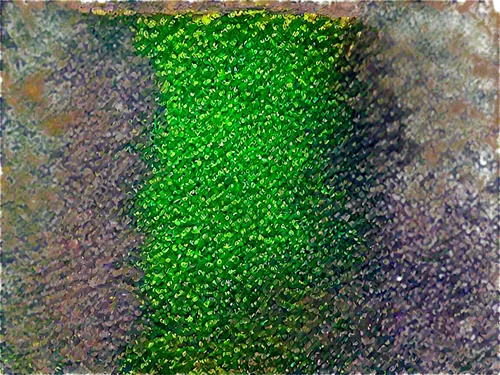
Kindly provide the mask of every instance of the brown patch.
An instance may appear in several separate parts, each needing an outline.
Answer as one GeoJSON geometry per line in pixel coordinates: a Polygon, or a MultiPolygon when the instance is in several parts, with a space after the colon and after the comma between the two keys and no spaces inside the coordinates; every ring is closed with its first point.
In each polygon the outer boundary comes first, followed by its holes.
{"type": "Polygon", "coordinates": [[[486,59],[480,56],[476,55],[473,58],[474,65],[473,70],[473,74],[478,77],[485,78],[497,78],[498,71],[496,69],[494,64],[492,64],[486,59]]]}
{"type": "Polygon", "coordinates": [[[426,161],[429,162],[430,165],[435,166],[439,160],[439,153],[431,146],[424,152],[423,156],[426,161]]]}
{"type": "Polygon", "coordinates": [[[35,1],[19,0],[15,2],[15,3],[18,7],[24,11],[29,11],[35,9],[44,9],[45,7],[45,2],[43,1],[35,1]]]}
{"type": "MultiPolygon", "coordinates": [[[[202,1],[190,3],[179,1],[171,1],[147,3],[139,3],[132,6],[128,4],[114,4],[110,3],[104,8],[99,8],[99,14],[151,14],[155,13],[168,14],[176,14],[186,12],[204,13],[219,12],[226,12],[249,9],[265,9],[269,11],[291,13],[291,14],[307,12],[320,14],[332,17],[354,16],[359,10],[359,5],[353,2],[324,4],[308,2],[299,3],[291,2],[280,2],[265,0],[254,0],[256,1],[242,2],[233,1],[218,3],[214,3],[210,1],[202,1]]],[[[84,13],[95,12],[96,8],[96,3],[87,3],[76,6],[76,3],[67,6],[84,13]]]]}
{"type": "Polygon", "coordinates": [[[496,13],[497,12],[493,12],[489,15],[490,19],[487,18],[483,19],[478,19],[476,25],[477,29],[480,30],[488,36],[490,45],[494,45],[498,40],[498,26],[499,28],[498,21],[500,20],[500,16],[494,21],[496,13]],[[496,26],[495,24],[496,21],[496,26]]]}
{"type": "Polygon", "coordinates": [[[430,7],[438,10],[442,12],[443,11],[451,4],[445,1],[428,1],[430,2],[425,2],[426,5],[430,7]]]}
{"type": "Polygon", "coordinates": [[[454,55],[463,59],[463,51],[465,42],[463,38],[463,34],[462,33],[458,33],[454,35],[453,39],[453,43],[449,44],[447,47],[448,51],[452,53],[454,55]]]}
{"type": "Polygon", "coordinates": [[[470,12],[475,4],[477,5],[477,1],[475,0],[473,1],[466,1],[462,3],[457,4],[457,10],[461,13],[463,13],[470,12]]]}
{"type": "Polygon", "coordinates": [[[23,95],[27,97],[30,100],[36,103],[40,102],[42,98],[44,91],[44,84],[46,73],[45,71],[40,71],[36,73],[29,76],[25,78],[24,82],[24,86],[21,91],[23,95]]]}
{"type": "Polygon", "coordinates": [[[499,147],[499,138],[498,134],[491,133],[487,136],[484,139],[486,143],[487,144],[494,150],[495,150],[499,147]]]}
{"type": "Polygon", "coordinates": [[[461,116],[465,111],[467,107],[467,105],[464,100],[457,100],[450,105],[447,112],[451,115],[454,116],[461,116]]]}
{"type": "Polygon", "coordinates": [[[78,111],[72,111],[74,112],[59,114],[55,115],[48,118],[43,122],[42,127],[46,135],[52,136],[56,136],[61,134],[65,132],[74,120],[82,114],[78,111]]]}

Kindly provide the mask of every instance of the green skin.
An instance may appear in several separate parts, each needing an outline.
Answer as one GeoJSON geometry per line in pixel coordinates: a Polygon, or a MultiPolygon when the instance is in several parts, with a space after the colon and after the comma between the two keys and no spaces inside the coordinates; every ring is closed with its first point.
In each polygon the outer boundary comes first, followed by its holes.
{"type": "Polygon", "coordinates": [[[153,172],[137,194],[134,215],[139,229],[149,237],[139,265],[145,273],[142,289],[150,304],[147,311],[148,327],[126,352],[123,371],[147,373],[228,372],[249,371],[264,372],[315,371],[311,355],[325,343],[320,341],[320,324],[334,320],[324,288],[337,283],[340,274],[359,260],[355,255],[360,244],[356,230],[332,215],[336,206],[343,204],[346,192],[328,186],[325,172],[329,166],[329,154],[348,136],[352,113],[336,84],[341,76],[342,37],[351,30],[352,24],[323,17],[283,15],[247,11],[238,14],[141,18],[135,23],[137,52],[150,58],[157,73],[158,99],[166,111],[155,119],[150,142],[140,151],[153,172]]]}

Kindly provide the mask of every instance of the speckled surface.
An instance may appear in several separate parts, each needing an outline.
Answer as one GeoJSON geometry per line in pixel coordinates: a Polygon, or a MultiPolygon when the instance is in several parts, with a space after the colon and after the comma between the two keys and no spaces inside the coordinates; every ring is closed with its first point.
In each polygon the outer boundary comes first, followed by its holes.
{"type": "MultiPolygon", "coordinates": [[[[312,3],[170,3],[129,5],[133,12],[169,13],[198,7],[199,11],[256,7],[288,12],[315,12],[337,16],[354,15],[377,29],[362,35],[350,58],[367,95],[351,103],[358,113],[357,133],[332,160],[351,157],[360,163],[334,183],[362,190],[361,198],[346,205],[346,212],[363,210],[378,225],[365,236],[370,245],[370,258],[346,277],[341,288],[325,295],[351,323],[343,336],[324,331],[322,340],[339,342],[338,353],[315,352],[318,368],[325,372],[349,372],[498,373],[498,187],[498,16],[489,4],[407,3],[318,4],[312,3]],[[341,364],[330,359],[340,353],[347,359],[341,364]]],[[[125,214],[136,185],[148,174],[137,156],[123,148],[128,141],[140,142],[140,124],[148,123],[156,109],[152,68],[133,51],[129,29],[100,20],[102,14],[127,5],[40,4],[2,4],[2,145],[2,352],[0,356],[4,372],[24,373],[64,371],[111,372],[117,368],[123,351],[143,328],[137,323],[142,302],[137,286],[142,276],[129,262],[136,256],[142,240],[125,214]],[[86,18],[90,6],[95,14],[86,18]]]]}

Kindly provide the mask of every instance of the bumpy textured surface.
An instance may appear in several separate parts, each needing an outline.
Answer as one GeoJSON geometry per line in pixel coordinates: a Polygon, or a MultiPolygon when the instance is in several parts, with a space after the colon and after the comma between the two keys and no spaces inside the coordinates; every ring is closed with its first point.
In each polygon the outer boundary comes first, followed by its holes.
{"type": "Polygon", "coordinates": [[[14,4],[5,4],[4,35],[4,98],[2,119],[4,147],[2,198],[3,223],[2,280],[5,286],[2,293],[2,361],[7,368],[17,373],[68,371],[106,372],[115,369],[118,356],[133,335],[131,324],[141,313],[139,307],[141,300],[134,287],[141,273],[128,263],[140,239],[129,227],[128,203],[134,185],[144,170],[139,160],[123,147],[140,132],[140,122],[131,119],[146,121],[155,108],[145,89],[153,84],[153,72],[146,61],[136,57],[129,28],[95,17],[84,17],[76,12],[68,12],[55,4],[46,6],[14,4]]]}
{"type": "Polygon", "coordinates": [[[361,261],[365,249],[359,231],[365,220],[361,215],[351,226],[338,214],[348,196],[356,194],[330,182],[339,166],[331,167],[331,157],[354,129],[351,109],[348,105],[341,69],[347,67],[345,55],[360,27],[343,19],[333,20],[308,14],[302,17],[254,12],[239,12],[221,16],[217,15],[139,18],[137,22],[137,51],[150,58],[157,73],[158,103],[165,109],[149,131],[152,141],[141,151],[153,174],[136,196],[136,218],[139,229],[148,235],[148,244],[142,249],[143,261],[138,265],[146,272],[142,289],[151,304],[150,325],[142,345],[132,348],[130,362],[134,370],[150,373],[183,373],[195,370],[206,371],[300,372],[311,373],[318,368],[313,355],[320,346],[331,354],[338,341],[323,342],[322,331],[343,331],[350,321],[341,318],[342,304],[331,304],[329,293],[340,286],[345,271],[361,261]]]}
{"type": "Polygon", "coordinates": [[[258,372],[397,373],[499,373],[498,224],[499,220],[498,115],[498,17],[487,3],[407,2],[319,3],[259,2],[172,2],[144,3],[2,3],[2,281],[0,359],[3,373],[108,372],[123,370],[170,372],[258,372]],[[304,12],[333,17],[356,16],[360,33],[338,33],[337,37],[315,28],[327,19],[304,12]],[[236,32],[238,21],[247,22],[252,18],[268,25],[254,30],[263,41],[247,48],[264,53],[249,57],[229,43],[243,44],[253,37],[236,32]],[[136,20],[170,20],[151,29],[172,28],[171,16],[192,9],[200,14],[176,18],[172,32],[158,31],[164,46],[144,41],[145,24],[136,20]],[[269,12],[230,18],[235,28],[221,35],[228,13],[250,7],[265,9],[269,12]],[[316,49],[322,35],[346,45],[333,64],[329,59],[336,46],[316,49]],[[299,99],[286,87],[287,65],[297,59],[292,84],[307,94],[299,99]],[[249,78],[252,101],[242,100],[241,74],[261,68],[249,78]],[[276,32],[271,24],[293,19],[298,27],[276,32]],[[209,65],[209,57],[216,70],[201,81],[194,73],[209,65]],[[328,253],[357,242],[361,244],[330,260],[328,253]],[[321,205],[331,205],[331,214],[306,212],[321,205]],[[335,83],[330,91],[314,83],[326,79],[335,83]],[[194,256],[211,246],[212,260],[194,256]],[[349,228],[357,228],[342,239],[328,240],[349,228]],[[191,248],[178,259],[173,254],[187,244],[191,248]],[[244,251],[234,243],[240,238],[251,245],[244,251]],[[216,90],[200,91],[206,78],[216,90]],[[257,108],[265,118],[246,119],[257,108]],[[169,217],[162,228],[152,219],[169,217]],[[212,40],[203,50],[194,41],[212,40]],[[292,191],[292,203],[278,194],[292,191]],[[162,58],[161,47],[176,55],[162,58]],[[246,128],[230,118],[243,119],[250,126],[246,128]],[[304,141],[288,144],[302,132],[304,141]],[[298,52],[280,53],[281,45],[298,52]],[[191,56],[190,46],[205,57],[191,56]],[[204,142],[212,141],[214,148],[209,153],[204,142]],[[220,329],[205,336],[211,324],[220,329]],[[317,230],[313,245],[306,240],[317,230]],[[338,93],[346,100],[333,103],[338,93]],[[141,45],[151,46],[137,55],[141,45]],[[244,197],[259,201],[248,205],[244,197]],[[253,180],[255,189],[243,183],[253,180]]]}
{"type": "Polygon", "coordinates": [[[499,367],[498,354],[499,286],[498,282],[499,228],[499,113],[498,16],[489,5],[471,1],[461,5],[442,2],[431,2],[426,4],[411,3],[402,5],[371,3],[361,9],[359,15],[367,24],[379,30],[378,36],[362,42],[361,53],[365,62],[357,67],[358,79],[371,85],[371,103],[364,103],[367,115],[360,118],[368,132],[370,141],[378,144],[371,153],[378,170],[384,171],[375,189],[383,192],[373,213],[385,221],[383,228],[373,235],[369,263],[381,265],[372,292],[363,296],[365,321],[378,321],[379,332],[363,332],[358,360],[354,369],[364,372],[373,367],[389,371],[411,369],[424,373],[495,373],[499,367]],[[377,339],[386,336],[387,342],[377,339]]]}

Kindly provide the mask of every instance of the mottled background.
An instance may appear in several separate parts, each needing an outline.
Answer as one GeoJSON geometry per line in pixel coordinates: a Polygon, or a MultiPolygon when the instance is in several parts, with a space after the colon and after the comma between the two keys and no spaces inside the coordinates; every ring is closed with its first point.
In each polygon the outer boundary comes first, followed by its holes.
{"type": "Polygon", "coordinates": [[[337,181],[357,192],[345,213],[362,210],[377,225],[365,236],[370,246],[369,259],[343,281],[343,287],[326,297],[342,308],[343,317],[351,323],[343,338],[325,331],[323,339],[336,341],[344,362],[328,361],[339,353],[317,353],[323,372],[440,372],[499,373],[498,320],[499,316],[498,249],[499,195],[498,16],[490,3],[408,2],[317,3],[257,2],[253,3],[179,2],[139,4],[2,3],[2,281],[0,362],[5,373],[112,372],[118,368],[121,354],[142,328],[139,318],[143,302],[137,291],[141,276],[132,264],[142,240],[126,215],[135,190],[148,173],[129,147],[145,141],[143,132],[155,112],[153,71],[148,61],[135,56],[131,32],[121,22],[108,20],[107,14],[173,13],[190,9],[203,12],[260,7],[272,11],[359,17],[368,27],[348,55],[364,93],[351,102],[357,113],[356,134],[334,158],[353,158],[357,165],[337,181]]]}

